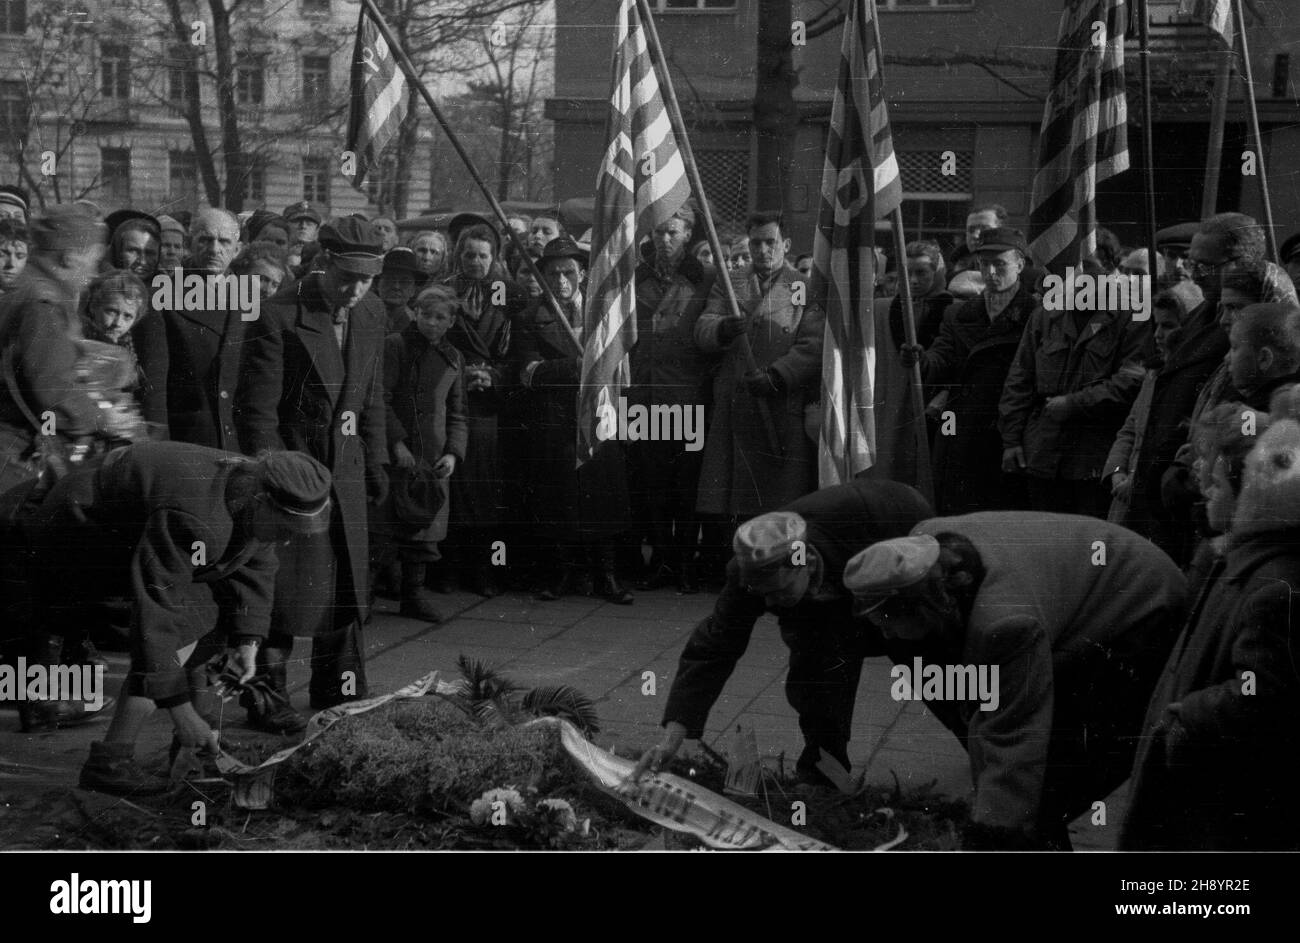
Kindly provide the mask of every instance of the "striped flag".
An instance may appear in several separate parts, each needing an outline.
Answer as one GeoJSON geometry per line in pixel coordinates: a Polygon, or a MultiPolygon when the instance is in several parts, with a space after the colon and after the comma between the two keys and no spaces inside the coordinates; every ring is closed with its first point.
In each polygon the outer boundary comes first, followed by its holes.
{"type": "Polygon", "coordinates": [[[1232,48],[1234,38],[1232,0],[1181,0],[1178,10],[1179,14],[1193,17],[1208,27],[1228,48],[1232,48]]]}
{"type": "Polygon", "coordinates": [[[875,373],[874,288],[874,223],[901,205],[902,188],[884,99],[880,44],[873,17],[875,0],[852,0],[844,28],[839,80],[834,100],[825,158],[818,225],[815,237],[812,300],[822,306],[826,317],[822,378],[823,415],[819,444],[819,479],[822,487],[845,482],[875,462],[876,443],[873,390],[875,373]]]}
{"type": "Polygon", "coordinates": [[[1128,15],[1125,0],[1068,0],[1060,20],[1055,69],[1041,125],[1038,167],[1032,186],[1030,221],[1030,249],[1037,264],[1058,272],[1067,266],[1078,265],[1096,249],[1096,184],[1129,169],[1124,68],[1124,44],[1128,15]]]}
{"type": "Polygon", "coordinates": [[[361,188],[370,170],[377,164],[380,152],[396,134],[406,114],[408,102],[406,77],[396,62],[395,55],[363,5],[360,14],[351,75],[351,100],[347,149],[354,154],[356,162],[352,182],[354,187],[361,188]]]}
{"type": "Polygon", "coordinates": [[[588,283],[578,419],[578,465],[591,458],[600,442],[616,437],[617,398],[628,382],[626,356],[637,341],[634,275],[638,259],[638,239],[678,212],[690,195],[689,183],[647,45],[647,35],[634,0],[620,0],[613,59],[613,80],[607,127],[608,145],[597,176],[591,262],[588,283]]]}

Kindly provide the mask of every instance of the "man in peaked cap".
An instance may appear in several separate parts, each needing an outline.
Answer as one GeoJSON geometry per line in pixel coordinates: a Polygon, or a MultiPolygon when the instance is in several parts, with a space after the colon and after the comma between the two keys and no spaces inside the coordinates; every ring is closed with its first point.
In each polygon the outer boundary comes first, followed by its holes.
{"type": "MultiPolygon", "coordinates": [[[[272,630],[259,658],[276,677],[281,677],[296,635],[313,637],[310,705],[317,710],[366,695],[361,629],[369,610],[367,500],[381,505],[387,493],[386,415],[383,400],[382,372],[385,317],[381,303],[368,293],[373,279],[382,269],[381,238],[366,221],[350,217],[332,220],[319,231],[325,268],[310,273],[263,304],[261,318],[249,325],[243,345],[240,380],[235,395],[235,422],[242,451],[253,456],[267,450],[290,449],[307,453],[331,469],[335,512],[328,534],[300,537],[282,549],[272,630]]],[[[306,723],[290,709],[250,719],[263,730],[299,730],[306,723]]]]}
{"type": "Polygon", "coordinates": [[[25,190],[13,185],[0,185],[0,218],[12,218],[23,224],[28,223],[29,203],[25,190]]]}
{"type": "MultiPolygon", "coordinates": [[[[190,702],[194,693],[184,665],[199,639],[214,628],[222,631],[246,681],[254,675],[255,652],[271,626],[271,605],[277,567],[276,542],[298,534],[316,534],[329,528],[330,474],[322,464],[299,452],[270,453],[255,462],[218,450],[178,442],[149,442],[114,451],[97,467],[81,469],[63,478],[52,490],[25,527],[41,566],[34,569],[34,608],[46,632],[59,638],[77,631],[87,606],[103,596],[120,594],[127,586],[133,600],[130,668],[114,719],[102,743],[95,743],[81,777],[83,787],[118,793],[156,791],[163,784],[141,772],[132,759],[134,740],[155,706],[168,710],[182,745],[216,747],[216,736],[190,702]]],[[[56,705],[42,704],[50,722],[56,705]]]]}
{"type": "Polygon", "coordinates": [[[843,583],[854,596],[856,618],[879,631],[891,645],[895,699],[921,700],[968,748],[976,797],[964,845],[969,848],[1069,849],[1068,823],[1111,793],[1128,775],[1147,703],[1179,627],[1185,604],[1185,580],[1171,559],[1145,539],[1116,525],[1083,516],[1018,512],[991,512],[923,521],[909,535],[868,546],[845,565],[843,583]],[[914,646],[911,660],[892,649],[896,643],[914,646]]]}
{"type": "Polygon", "coordinates": [[[317,242],[321,225],[323,220],[320,211],[311,203],[304,200],[287,207],[281,215],[290,223],[292,229],[290,233],[291,241],[301,247],[317,242]]]}
{"type": "Polygon", "coordinates": [[[822,489],[742,524],[736,532],[725,585],[711,615],[697,625],[683,651],[663,716],[664,738],[642,757],[628,783],[628,790],[646,771],[656,771],[675,754],[683,740],[702,737],[709,714],[747,645],[755,624],[766,611],[775,614],[791,658],[785,694],[797,714],[806,745],[795,767],[804,781],[825,786],[830,781],[818,768],[823,751],[849,770],[848,746],[856,693],[863,657],[886,653],[880,633],[852,619],[852,599],[841,583],[845,565],[853,555],[874,542],[904,535],[930,514],[930,506],[917,491],[900,483],[859,479],[847,484],[822,489]]]}

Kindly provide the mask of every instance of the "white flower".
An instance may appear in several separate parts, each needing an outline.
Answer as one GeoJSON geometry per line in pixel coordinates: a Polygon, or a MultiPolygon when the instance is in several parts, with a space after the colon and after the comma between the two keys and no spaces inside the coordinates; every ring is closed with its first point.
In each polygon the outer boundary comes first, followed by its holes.
{"type": "Polygon", "coordinates": [[[550,821],[559,826],[566,832],[571,832],[577,829],[577,822],[576,815],[570,804],[562,799],[548,799],[539,800],[536,804],[536,810],[543,815],[550,821]]]}
{"type": "Polygon", "coordinates": [[[517,816],[525,810],[524,800],[517,790],[511,787],[489,790],[471,804],[470,811],[470,817],[473,824],[481,826],[490,820],[494,811],[494,805],[498,802],[502,802],[507,813],[507,821],[517,816]]]}

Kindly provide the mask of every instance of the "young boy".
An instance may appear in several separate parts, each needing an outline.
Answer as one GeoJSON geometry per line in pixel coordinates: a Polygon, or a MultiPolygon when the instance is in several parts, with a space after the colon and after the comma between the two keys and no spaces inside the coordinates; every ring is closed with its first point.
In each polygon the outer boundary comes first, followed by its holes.
{"type": "Polygon", "coordinates": [[[381,572],[395,551],[401,560],[401,615],[436,623],[442,620],[424,583],[427,565],[441,559],[437,546],[446,536],[449,509],[448,480],[465,454],[467,439],[465,369],[460,352],[445,338],[459,305],[455,293],[447,286],[437,285],[424,289],[415,299],[415,320],[403,330],[386,337],[384,375],[388,441],[392,459],[390,495],[372,522],[372,573],[381,572]],[[422,502],[406,500],[403,495],[421,495],[412,485],[433,482],[432,508],[426,488],[422,502]]]}

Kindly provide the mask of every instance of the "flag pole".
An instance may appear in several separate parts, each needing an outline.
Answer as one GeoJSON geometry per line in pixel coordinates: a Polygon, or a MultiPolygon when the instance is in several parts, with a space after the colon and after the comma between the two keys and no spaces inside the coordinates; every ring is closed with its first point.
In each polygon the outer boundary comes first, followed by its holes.
{"type": "Polygon", "coordinates": [[[1140,69],[1143,119],[1142,124],[1144,159],[1145,216],[1148,257],[1148,277],[1150,285],[1159,285],[1159,258],[1157,252],[1157,219],[1155,201],[1155,187],[1153,129],[1153,112],[1151,80],[1151,56],[1149,30],[1149,11],[1148,0],[1138,0],[1140,51],[1140,69]]]}
{"type": "MultiPolygon", "coordinates": [[[[909,370],[916,442],[916,487],[932,505],[934,494],[923,386],[920,364],[916,361],[909,370]]],[[[910,287],[906,272],[906,255],[903,219],[900,206],[893,209],[890,219],[899,276],[899,294],[903,317],[905,339],[908,345],[917,345],[917,340],[910,287]]],[[[879,14],[872,0],[872,20],[875,50],[877,56],[882,98],[884,82],[884,56],[879,24],[879,14]]],[[[874,320],[874,299],[869,302],[874,320]]]]}
{"type": "MultiPolygon", "coordinates": [[[[648,0],[635,0],[645,24],[650,55],[664,93],[666,107],[692,189],[699,198],[707,236],[714,258],[718,263],[718,280],[722,283],[732,317],[742,317],[730,276],[721,266],[724,255],[711,215],[711,211],[680,111],[672,79],[664,57],[648,0]]],[[[754,400],[764,427],[770,449],[776,455],[784,455],[785,451],[775,431],[769,401],[765,398],[755,396],[754,400]]],[[[759,369],[747,336],[743,333],[736,338],[747,371],[752,372],[759,369]]]]}
{"type": "Polygon", "coordinates": [[[1205,181],[1201,209],[1201,219],[1214,215],[1217,210],[1217,198],[1219,186],[1225,122],[1232,66],[1230,49],[1220,48],[1217,52],[1216,70],[1212,92],[1209,134],[1207,151],[1205,181]]]}
{"type": "Polygon", "coordinates": [[[568,322],[550,288],[544,280],[532,257],[509,224],[504,210],[484,179],[435,100],[419,77],[408,55],[391,30],[373,0],[361,0],[362,6],[371,17],[412,86],[417,89],[478,187],[487,200],[506,235],[527,265],[531,274],[541,289],[558,322],[564,329],[581,356],[583,346],[573,328],[568,322]]]}
{"type": "Polygon", "coordinates": [[[1245,21],[1241,0],[1232,0],[1236,34],[1239,38],[1242,64],[1240,73],[1244,88],[1248,119],[1256,153],[1256,169],[1260,187],[1264,214],[1265,231],[1270,259],[1277,261],[1278,251],[1266,170],[1266,162],[1253,85],[1253,73],[1245,27],[1245,21]]]}

